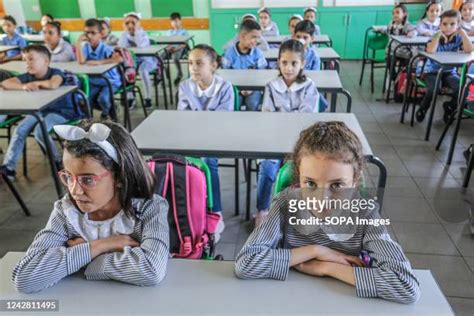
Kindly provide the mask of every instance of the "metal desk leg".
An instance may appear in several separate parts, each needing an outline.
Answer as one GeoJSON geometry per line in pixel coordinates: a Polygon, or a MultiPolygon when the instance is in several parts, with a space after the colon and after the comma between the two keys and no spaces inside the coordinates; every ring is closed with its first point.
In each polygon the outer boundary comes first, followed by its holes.
{"type": "Polygon", "coordinates": [[[55,146],[50,141],[50,140],[47,128],[42,116],[40,112],[36,112],[31,114],[36,117],[40,126],[44,140],[45,144],[46,154],[47,154],[56,190],[59,198],[61,198],[62,194],[62,187],[58,175],[58,171],[55,163],[51,146],[55,146]]]}
{"type": "Polygon", "coordinates": [[[343,94],[347,97],[347,102],[346,111],[347,113],[351,113],[352,101],[352,97],[349,91],[345,89],[344,89],[340,92],[343,94]]]}
{"type": "MultiPolygon", "coordinates": [[[[388,49],[388,53],[386,59],[386,64],[384,76],[382,91],[382,100],[383,98],[383,94],[385,93],[386,89],[386,84],[388,72],[389,68],[390,68],[389,63],[391,59],[391,51],[392,50],[388,49]]],[[[388,44],[388,48],[389,46],[390,48],[393,41],[393,39],[392,38],[388,44]]]]}
{"type": "Polygon", "coordinates": [[[118,121],[117,114],[114,97],[114,93],[112,85],[108,78],[103,74],[99,75],[99,77],[105,80],[106,83],[110,94],[111,107],[111,111],[109,114],[112,120],[114,121],[118,121]]]}
{"type": "Polygon", "coordinates": [[[240,197],[239,178],[239,159],[234,159],[235,166],[234,170],[235,176],[235,216],[238,216],[240,212],[240,197]]]}
{"type": "Polygon", "coordinates": [[[409,105],[408,98],[410,97],[408,94],[410,90],[411,79],[412,63],[417,56],[414,56],[410,61],[408,65],[407,72],[407,79],[405,91],[403,100],[403,104],[402,109],[400,121],[402,123],[404,123],[405,113],[407,111],[408,103],[409,105]]]}
{"type": "Polygon", "coordinates": [[[431,104],[430,113],[429,117],[425,136],[424,140],[428,142],[430,134],[431,131],[432,123],[434,115],[437,98],[441,83],[441,79],[443,68],[441,67],[438,72],[435,83],[435,87],[433,96],[431,104]]]}
{"type": "Polygon", "coordinates": [[[331,111],[332,113],[336,112],[337,100],[337,94],[338,93],[335,92],[331,93],[330,112],[331,111]]]}
{"type": "Polygon", "coordinates": [[[17,191],[13,184],[11,182],[6,175],[2,173],[0,175],[9,188],[12,193],[17,201],[20,205],[24,212],[26,216],[30,216],[31,214],[20,195],[17,191]]]}
{"type": "MultiPolygon", "coordinates": [[[[391,54],[391,59],[390,70],[388,76],[389,81],[388,82],[388,87],[386,93],[386,103],[389,103],[390,98],[390,94],[392,83],[392,73],[394,73],[395,69],[396,57],[396,53],[398,49],[401,45],[397,45],[399,46],[396,46],[393,52],[393,54],[391,54]]],[[[389,46],[389,51],[391,48],[391,46],[389,46]]]]}
{"type": "Polygon", "coordinates": [[[379,170],[378,184],[377,189],[377,196],[378,204],[380,205],[380,209],[382,209],[383,203],[384,191],[386,186],[387,178],[387,170],[382,160],[375,156],[368,156],[367,158],[368,162],[377,166],[379,170]]]}
{"type": "Polygon", "coordinates": [[[460,92],[460,94],[458,98],[458,102],[456,123],[453,136],[451,141],[448,155],[447,164],[450,165],[452,161],[452,159],[454,152],[455,146],[461,123],[463,111],[463,106],[464,108],[463,102],[465,94],[467,94],[469,83],[466,82],[465,86],[464,87],[460,92]]]}
{"type": "Polygon", "coordinates": [[[245,218],[248,222],[250,219],[250,214],[251,194],[251,182],[252,184],[251,177],[251,164],[252,160],[250,159],[248,160],[247,175],[247,181],[246,207],[246,216],[245,218]]]}

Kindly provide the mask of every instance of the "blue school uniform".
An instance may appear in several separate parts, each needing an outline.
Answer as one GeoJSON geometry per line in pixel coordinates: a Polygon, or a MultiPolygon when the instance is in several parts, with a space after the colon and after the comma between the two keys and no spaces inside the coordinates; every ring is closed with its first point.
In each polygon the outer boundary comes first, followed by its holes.
{"type": "Polygon", "coordinates": [[[254,48],[250,49],[247,53],[242,53],[238,48],[238,42],[233,46],[226,50],[222,59],[222,65],[224,69],[263,69],[267,67],[267,62],[262,52],[259,48],[254,48]]]}
{"type": "Polygon", "coordinates": [[[21,53],[21,49],[27,46],[27,41],[22,37],[16,31],[12,37],[6,36],[5,35],[2,39],[2,45],[9,46],[18,46],[19,48],[20,49],[10,50],[5,53],[8,58],[11,58],[16,56],[20,54],[21,53]]]}
{"type": "MultiPolygon", "coordinates": [[[[258,48],[263,51],[265,51],[269,49],[270,47],[268,43],[262,35],[258,41],[257,45],[257,49],[258,48]]],[[[223,51],[225,51],[230,48],[236,45],[236,44],[239,40],[239,34],[237,34],[223,46],[223,51]]]]}
{"type": "Polygon", "coordinates": [[[177,108],[179,110],[211,111],[233,111],[235,102],[232,84],[221,77],[215,74],[212,83],[206,90],[202,90],[196,82],[191,79],[188,79],[182,82],[179,87],[179,100],[177,108]]]}
{"type": "Polygon", "coordinates": [[[280,34],[279,29],[276,23],[272,21],[269,26],[265,27],[267,28],[262,28],[262,36],[266,37],[269,36],[279,36],[280,34]]]}
{"type": "Polygon", "coordinates": [[[305,51],[305,64],[304,69],[307,70],[320,70],[321,68],[321,61],[319,56],[314,48],[307,48],[305,51]]]}
{"type": "MultiPolygon", "coordinates": [[[[109,115],[111,108],[111,96],[106,82],[101,78],[94,78],[90,78],[90,93],[89,98],[92,105],[97,104],[102,110],[102,116],[109,115]]],[[[111,58],[114,52],[113,48],[102,42],[100,42],[94,50],[89,43],[85,43],[82,49],[86,60],[101,60],[111,58]]],[[[121,87],[121,77],[116,67],[106,72],[106,76],[109,80],[111,82],[114,93],[121,87]]]]}
{"type": "MultiPolygon", "coordinates": [[[[111,58],[115,50],[101,41],[95,49],[88,43],[85,43],[83,47],[83,53],[86,60],[102,60],[106,59],[111,58]]],[[[116,68],[109,70],[106,74],[113,86],[117,88],[121,86],[121,78],[118,71],[116,68]]],[[[95,80],[91,80],[91,82],[93,81],[95,80]]],[[[95,78],[90,78],[93,79],[95,78]]]]}
{"type": "MultiPolygon", "coordinates": [[[[457,34],[449,41],[445,43],[443,39],[441,38],[438,45],[437,52],[457,52],[462,50],[462,43],[463,41],[461,35],[457,34]]],[[[440,66],[429,58],[426,62],[424,70],[425,73],[435,73],[439,71],[440,66]]],[[[444,72],[450,72],[454,74],[456,73],[456,67],[452,67],[454,68],[444,70],[444,72]]]]}

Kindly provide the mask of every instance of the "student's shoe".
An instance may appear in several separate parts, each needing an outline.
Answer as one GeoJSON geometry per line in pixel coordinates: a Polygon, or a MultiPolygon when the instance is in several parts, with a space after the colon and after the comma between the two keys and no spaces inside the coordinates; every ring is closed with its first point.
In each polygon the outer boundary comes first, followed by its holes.
{"type": "Polygon", "coordinates": [[[217,225],[216,231],[214,235],[214,242],[216,245],[219,241],[221,237],[221,235],[225,228],[225,225],[222,214],[220,214],[220,219],[217,225]]]}
{"type": "Polygon", "coordinates": [[[268,211],[258,211],[255,217],[255,228],[262,224],[267,217],[269,213],[268,211]]]}
{"type": "Polygon", "coordinates": [[[174,81],[174,85],[177,86],[178,86],[182,78],[182,76],[178,76],[174,81]]]}
{"type": "Polygon", "coordinates": [[[14,181],[16,178],[16,172],[15,170],[11,170],[6,167],[6,165],[2,165],[4,166],[0,166],[0,173],[7,176],[7,177],[10,181],[14,181]]]}
{"type": "Polygon", "coordinates": [[[463,151],[463,155],[466,161],[466,165],[469,161],[472,149],[473,146],[471,144],[467,150],[463,151]]]}
{"type": "Polygon", "coordinates": [[[131,99],[127,100],[127,102],[129,110],[133,110],[135,108],[136,104],[136,99],[131,99]]]}
{"type": "Polygon", "coordinates": [[[456,109],[456,105],[452,102],[454,101],[448,101],[443,103],[443,107],[444,111],[443,120],[446,124],[448,123],[451,116],[455,111],[456,109]]]}
{"type": "Polygon", "coordinates": [[[101,121],[104,121],[109,120],[109,115],[104,113],[101,113],[100,118],[101,121]]]}
{"type": "Polygon", "coordinates": [[[419,108],[416,112],[416,118],[417,122],[422,122],[424,119],[426,114],[426,110],[422,108],[419,108]]]}
{"type": "Polygon", "coordinates": [[[145,99],[145,103],[144,105],[146,109],[150,109],[152,108],[152,104],[151,99],[145,99]]]}

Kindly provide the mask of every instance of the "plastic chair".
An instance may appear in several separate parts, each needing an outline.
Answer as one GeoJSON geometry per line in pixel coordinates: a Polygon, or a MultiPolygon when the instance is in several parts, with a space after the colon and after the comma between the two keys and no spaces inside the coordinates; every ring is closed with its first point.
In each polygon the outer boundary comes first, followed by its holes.
{"type": "Polygon", "coordinates": [[[370,64],[371,68],[370,81],[371,79],[371,92],[374,93],[374,69],[379,68],[385,68],[386,64],[385,57],[385,50],[387,45],[389,41],[389,37],[387,34],[377,33],[371,27],[365,31],[364,47],[362,65],[361,73],[359,83],[360,86],[362,83],[366,64],[370,64]],[[377,57],[377,52],[383,52],[383,57],[377,57]]]}

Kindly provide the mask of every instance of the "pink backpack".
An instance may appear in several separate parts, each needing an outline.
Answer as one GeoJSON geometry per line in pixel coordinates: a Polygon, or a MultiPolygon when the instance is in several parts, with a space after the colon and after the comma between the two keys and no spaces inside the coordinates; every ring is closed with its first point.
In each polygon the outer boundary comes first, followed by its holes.
{"type": "Polygon", "coordinates": [[[117,53],[122,57],[123,61],[122,63],[124,71],[124,77],[127,84],[131,84],[135,83],[137,75],[137,72],[135,68],[135,63],[132,55],[128,49],[127,48],[119,47],[115,47],[114,50],[117,53]]]}
{"type": "Polygon", "coordinates": [[[147,162],[156,177],[155,193],[160,195],[166,199],[169,205],[168,220],[170,232],[170,252],[173,258],[205,259],[214,259],[214,236],[220,216],[210,211],[212,204],[212,194],[209,169],[206,164],[199,159],[182,157],[177,155],[157,155],[147,162]]]}

